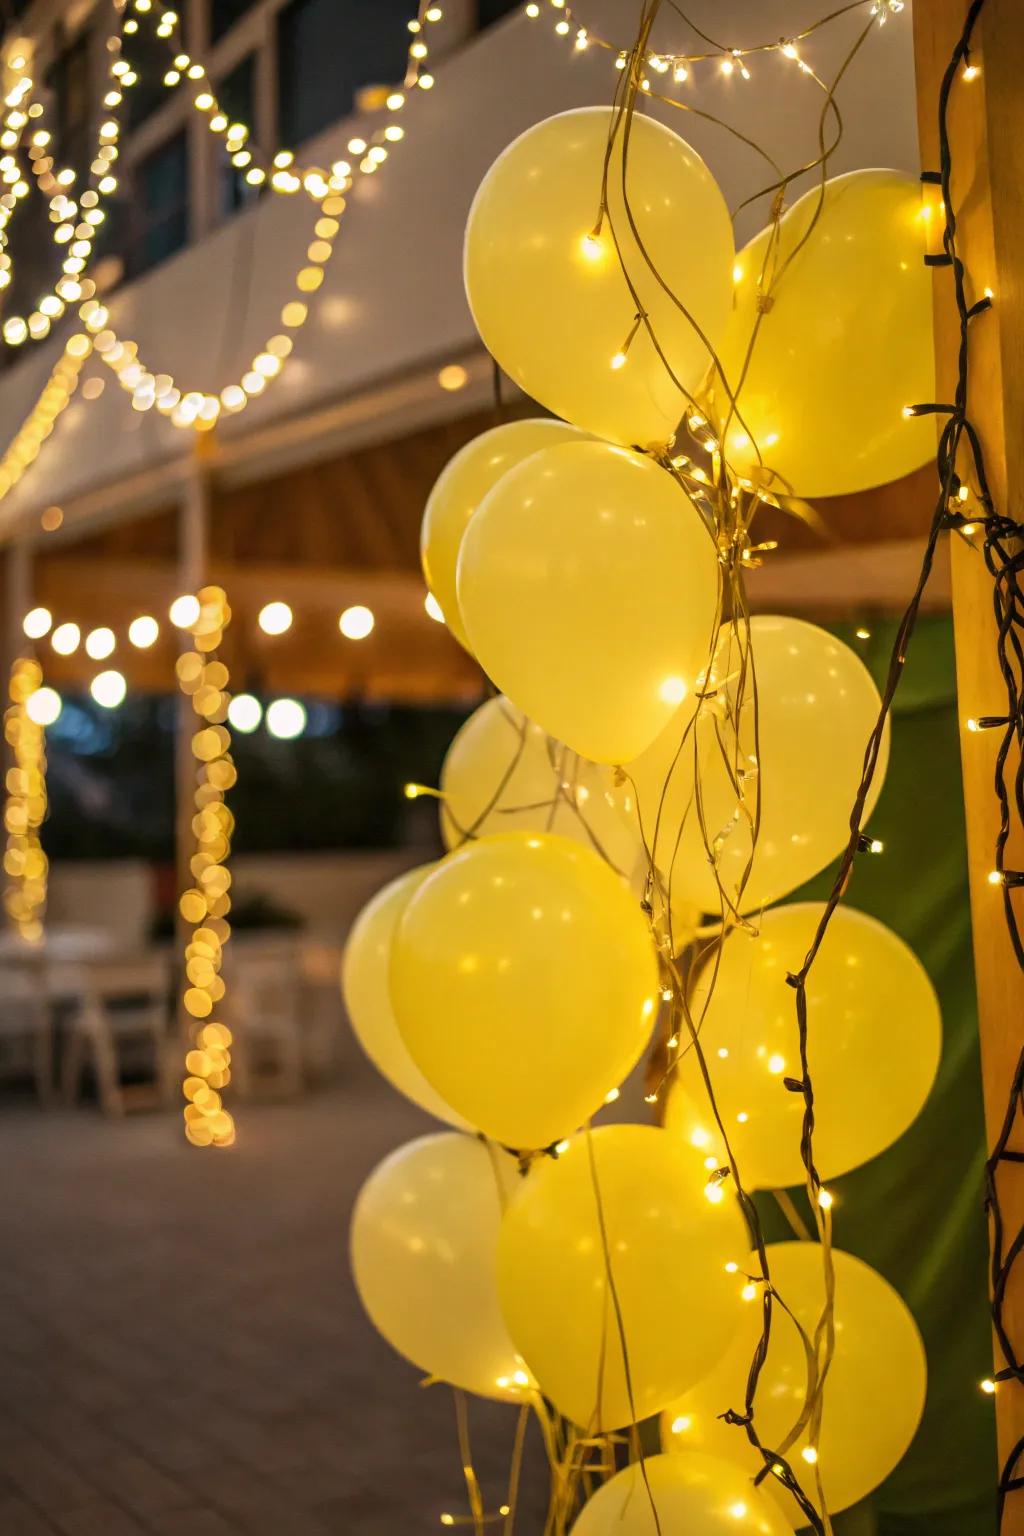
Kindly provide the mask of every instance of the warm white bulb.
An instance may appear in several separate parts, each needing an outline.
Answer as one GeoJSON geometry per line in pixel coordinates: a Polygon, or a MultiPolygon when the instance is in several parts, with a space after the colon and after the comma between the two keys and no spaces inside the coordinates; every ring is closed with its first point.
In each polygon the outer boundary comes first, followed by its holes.
{"type": "Polygon", "coordinates": [[[367,637],[374,628],[375,620],[374,615],[370,609],[362,605],[355,605],[344,610],[339,619],[339,629],[344,637],[351,640],[360,640],[367,637]]]}
{"type": "Polygon", "coordinates": [[[139,649],[147,649],[155,643],[159,634],[159,624],[154,617],[147,615],[142,615],[133,620],[129,625],[128,636],[130,643],[139,649]]]}
{"type": "Polygon", "coordinates": [[[53,648],[58,654],[65,655],[73,654],[77,650],[81,636],[79,626],[70,622],[59,625],[52,633],[51,640],[53,648]]]}
{"type": "Polygon", "coordinates": [[[232,698],[228,707],[228,721],[234,730],[247,734],[253,732],[258,728],[263,716],[262,705],[256,697],[242,692],[232,698]]]}
{"type": "Polygon", "coordinates": [[[268,707],[266,713],[266,724],[268,732],[277,739],[290,740],[301,735],[305,727],[307,716],[306,708],[298,701],[290,698],[281,698],[273,701],[268,707]]]}
{"type": "Polygon", "coordinates": [[[117,708],[124,700],[127,690],[126,680],[119,671],[112,669],[99,673],[90,683],[90,692],[95,702],[104,708],[111,709],[117,708]]]}
{"type": "Polygon", "coordinates": [[[62,701],[59,694],[53,688],[42,686],[30,695],[25,706],[29,718],[36,724],[42,726],[52,725],[59,717],[62,709],[62,701]]]}
{"type": "Polygon", "coordinates": [[[292,609],[285,603],[281,601],[274,601],[265,605],[261,610],[258,616],[259,627],[268,635],[275,636],[285,633],[291,626],[293,619],[292,609]]]}
{"type": "Polygon", "coordinates": [[[52,623],[52,616],[49,610],[44,607],[36,607],[26,614],[23,623],[23,631],[28,638],[37,639],[44,637],[50,630],[52,623]]]}
{"type": "Polygon", "coordinates": [[[200,605],[198,599],[191,595],[183,595],[174,600],[169,609],[169,616],[172,623],[179,629],[189,629],[198,619],[200,615],[200,605]]]}
{"type": "Polygon", "coordinates": [[[88,633],[85,640],[85,650],[89,657],[96,660],[104,659],[112,654],[116,645],[116,640],[113,631],[107,627],[100,627],[88,633]]]}

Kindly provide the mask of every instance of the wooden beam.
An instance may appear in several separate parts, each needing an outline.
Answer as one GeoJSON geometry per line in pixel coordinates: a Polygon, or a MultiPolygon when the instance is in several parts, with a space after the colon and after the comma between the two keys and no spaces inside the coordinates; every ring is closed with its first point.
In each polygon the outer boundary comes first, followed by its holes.
{"type": "MultiPolygon", "coordinates": [[[[953,155],[952,201],[959,221],[959,253],[966,264],[975,298],[991,287],[995,307],[972,322],[970,415],[980,432],[992,490],[998,509],[1021,521],[1024,510],[1024,270],[1024,137],[1021,133],[1020,81],[1024,62],[1024,9],[1019,0],[986,0],[970,57],[981,70],[971,81],[956,80],[949,117],[953,155]]],[[[993,787],[999,731],[961,732],[985,1109],[991,1145],[1000,1130],[1024,1033],[1024,979],[1011,947],[1002,910],[1003,892],[989,883],[998,828],[998,807],[993,787]]],[[[1006,713],[1005,687],[998,668],[991,582],[979,551],[957,535],[952,540],[952,585],[960,718],[1006,713]]],[[[940,81],[967,18],[967,0],[920,0],[913,11],[922,164],[938,170],[938,106],[940,81]]],[[[937,399],[954,399],[958,334],[950,269],[935,269],[937,399]]],[[[1024,1388],[1009,1380],[997,1389],[996,1412],[1001,1467],[1024,1431],[1024,1388]]],[[[1007,1243],[1024,1224],[1024,1165],[1006,1164],[998,1176],[1007,1243]]],[[[1024,1352],[1024,1269],[1018,1266],[1006,1294],[1003,1316],[1017,1353],[1024,1352]]],[[[1009,1494],[1001,1536],[1024,1534],[1024,1493],[1009,1494]]],[[[1024,868],[1024,838],[1017,834],[1007,852],[1007,868],[1024,868]]]]}

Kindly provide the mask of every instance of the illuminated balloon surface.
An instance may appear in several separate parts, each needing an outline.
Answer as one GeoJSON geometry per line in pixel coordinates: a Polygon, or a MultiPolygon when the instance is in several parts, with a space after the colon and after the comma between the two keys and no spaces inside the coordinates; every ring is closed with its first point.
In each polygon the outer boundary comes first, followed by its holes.
{"type": "MultiPolygon", "coordinates": [[[[752,912],[782,898],[826,867],[848,845],[850,815],[861,779],[866,745],[880,710],[880,696],[867,669],[851,649],[815,625],[787,617],[757,616],[750,622],[750,650],[742,706],[738,706],[742,658],[735,633],[724,629],[711,678],[720,683],[723,700],[716,709],[703,708],[697,721],[695,747],[683,754],[673,776],[674,803],[689,808],[681,832],[673,817],[662,821],[654,861],[671,877],[672,897],[716,914],[721,909],[720,880],[726,909],[737,904],[741,912],[752,912]],[[760,818],[752,869],[747,877],[759,782],[760,818]],[[701,763],[700,813],[693,789],[693,762],[701,763]],[[724,719],[725,715],[739,716],[739,751],[724,719]],[[745,812],[738,813],[737,781],[743,785],[745,812]],[[709,860],[708,843],[716,852],[718,880],[709,860]]],[[[864,815],[869,818],[884,782],[889,745],[887,725],[864,815]]]]}
{"type": "Polygon", "coordinates": [[[575,109],[534,125],[504,150],[485,177],[470,210],[465,243],[465,284],[470,307],[483,342],[510,378],[554,413],[612,442],[642,447],[669,442],[686,410],[687,396],[707,374],[711,355],[698,327],[713,347],[721,340],[730,310],[733,234],[726,204],[708,168],[684,140],[652,118],[637,114],[628,126],[628,143],[621,123],[613,138],[606,184],[604,173],[613,114],[606,106],[575,109]],[[645,312],[664,358],[636,316],[645,312]],[[607,192],[607,213],[599,220],[603,183],[607,192]],[[623,197],[623,154],[629,214],[623,197]]]}
{"type": "Polygon", "coordinates": [[[391,1003],[389,973],[392,944],[397,923],[409,900],[435,866],[429,864],[406,873],[382,888],[360,912],[349,935],[342,960],[341,983],[346,1010],[359,1043],[378,1070],[401,1093],[437,1118],[465,1127],[465,1122],[448,1106],[415,1065],[399,1033],[391,1003]]]}
{"type": "Polygon", "coordinates": [[[389,1343],[424,1372],[481,1395],[500,1398],[515,1397],[526,1378],[501,1316],[496,1293],[496,1246],[502,1211],[518,1176],[512,1158],[472,1137],[448,1131],[421,1138],[395,1150],[373,1171],[360,1192],[353,1213],[350,1237],[351,1261],[358,1291],[371,1321],[389,1343]]]}
{"type": "Polygon", "coordinates": [[[461,727],[448,750],[441,772],[441,833],[448,848],[457,846],[467,838],[507,831],[550,832],[570,838],[602,854],[625,875],[632,873],[639,847],[637,835],[623,823],[611,770],[582,758],[551,738],[505,698],[500,695],[483,703],[461,727]]]}
{"type": "Polygon", "coordinates": [[[605,443],[585,442],[546,449],[508,472],[485,500],[463,537],[458,566],[458,599],[473,651],[489,676],[527,715],[557,739],[595,762],[623,763],[639,755],[662,730],[708,665],[720,595],[717,549],[700,514],[673,476],[649,458],[605,443]]]}
{"type": "Polygon", "coordinates": [[[723,1266],[742,1261],[748,1244],[738,1205],[727,1196],[713,1204],[705,1193],[709,1174],[694,1151],[656,1126],[607,1125],[575,1137],[560,1158],[535,1162],[504,1217],[498,1248],[499,1298],[512,1338],[545,1395],[581,1428],[611,1430],[658,1412],[721,1358],[740,1319],[738,1297],[723,1266]],[[615,1302],[622,1319],[629,1370],[628,1384],[615,1302]]]}
{"type": "Polygon", "coordinates": [[[791,1536],[792,1526],[768,1497],[752,1484],[750,1476],[732,1461],[695,1453],[686,1457],[665,1455],[645,1456],[643,1472],[638,1463],[630,1464],[597,1490],[572,1529],[572,1536],[659,1536],[737,1536],[791,1536]]]}
{"type": "Polygon", "coordinates": [[[421,532],[421,556],[425,580],[441,609],[448,628],[464,647],[469,648],[456,597],[456,567],[459,547],[467,525],[483,499],[507,470],[536,452],[562,442],[583,440],[585,434],[564,422],[543,418],[506,422],[479,435],[458,451],[445,467],[431,491],[425,509],[421,532]]]}
{"type": "MultiPolygon", "coordinates": [[[[831,1179],[877,1156],[902,1135],[922,1109],[934,1082],[941,1051],[941,1017],[935,990],[915,953],[892,931],[872,917],[841,904],[833,915],[807,981],[809,1060],[815,1103],[814,1156],[820,1176],[831,1179]]],[[[759,917],[757,936],[736,929],[726,938],[717,970],[710,956],[692,986],[691,1008],[712,1073],[713,1090],[745,1183],[754,1188],[779,1188],[804,1182],[805,1171],[800,1152],[804,1099],[784,1082],[802,1078],[794,991],[785,978],[801,968],[824,910],[823,903],[802,903],[772,909],[759,917]]],[[[717,1150],[719,1143],[694,1051],[685,1052],[671,1080],[666,1123],[696,1145],[717,1150]]]]}
{"type": "MultiPolygon", "coordinates": [[[[814,1471],[821,1474],[828,1510],[833,1514],[862,1500],[887,1477],[908,1449],[920,1422],[926,1394],[927,1362],[919,1331],[904,1301],[880,1274],[852,1255],[834,1249],[836,1345],[824,1392],[821,1431],[814,1470],[802,1454],[810,1444],[805,1430],[787,1456],[802,1488],[816,1504],[814,1471]]],[[[719,1416],[731,1408],[742,1412],[747,1376],[762,1326],[759,1285],[727,1353],[699,1384],[673,1404],[662,1418],[662,1444],[686,1461],[694,1450],[728,1457],[753,1476],[764,1463],[748,1444],[743,1428],[724,1423],[719,1416]]],[[[764,1445],[778,1446],[800,1418],[807,1396],[807,1359],[799,1332],[782,1307],[775,1306],[767,1358],[755,1402],[755,1423],[764,1445]]],[[[767,1251],[772,1283],[805,1332],[812,1337],[824,1305],[824,1286],[821,1249],[815,1242],[770,1244],[767,1251]]],[[[794,1500],[770,1477],[763,1486],[784,1507],[794,1526],[807,1525],[794,1500]]],[[[744,1267],[750,1274],[760,1273],[754,1255],[744,1267]]],[[[742,1274],[734,1279],[738,1291],[745,1283],[742,1274]]]]}
{"type": "MultiPolygon", "coordinates": [[[[783,215],[776,247],[766,229],[737,255],[736,305],[720,354],[727,381],[734,389],[746,365],[738,398],[739,417],[734,416],[724,441],[728,461],[737,474],[758,474],[758,454],[799,497],[824,497],[859,491],[900,478],[935,457],[935,428],[932,416],[905,418],[903,408],[935,399],[931,273],[924,263],[929,222],[918,178],[893,170],[858,170],[828,181],[819,213],[820,188],[812,188],[783,215]],[[781,273],[770,289],[770,306],[759,318],[758,280],[774,271],[781,273]],[[761,322],[749,363],[744,363],[757,319],[761,322]]],[[[720,380],[715,384],[715,417],[723,424],[729,405],[720,380]]]]}
{"type": "Polygon", "coordinates": [[[563,837],[510,833],[474,841],[443,859],[417,890],[399,922],[392,953],[391,989],[398,1026],[416,1064],[445,1100],[473,1126],[500,1143],[521,1149],[545,1148],[585,1122],[635,1065],[650,1035],[657,1004],[659,974],[648,926],[625,882],[598,855],[563,837]]]}

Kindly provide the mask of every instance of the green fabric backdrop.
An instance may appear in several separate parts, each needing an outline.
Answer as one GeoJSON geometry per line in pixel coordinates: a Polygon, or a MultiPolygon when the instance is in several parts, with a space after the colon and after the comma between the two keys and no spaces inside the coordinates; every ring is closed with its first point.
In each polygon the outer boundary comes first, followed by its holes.
{"type": "MultiPolygon", "coordinates": [[[[924,1419],[911,1451],[884,1486],[864,1505],[837,1518],[835,1536],[978,1536],[994,1528],[996,1462],[993,1403],[977,1385],[993,1369],[986,1297],[987,1238],[982,1205],[982,1173],[985,1154],[957,724],[951,623],[945,618],[921,621],[897,698],[890,765],[870,831],[885,842],[882,856],[860,856],[847,894],[848,903],[881,919],[912,946],[931,976],[942,1004],[944,1045],[938,1080],[923,1114],[891,1150],[865,1167],[829,1185],[836,1191],[835,1241],[873,1265],[898,1289],[919,1321],[929,1356],[929,1391],[924,1419]]],[[[894,626],[867,621],[871,640],[856,639],[853,625],[834,631],[861,654],[880,682],[885,673],[894,626]]],[[[775,1238],[791,1235],[774,1202],[764,1204],[768,1233],[775,1238]]],[[[832,883],[825,874],[793,898],[824,898],[832,883]]]]}

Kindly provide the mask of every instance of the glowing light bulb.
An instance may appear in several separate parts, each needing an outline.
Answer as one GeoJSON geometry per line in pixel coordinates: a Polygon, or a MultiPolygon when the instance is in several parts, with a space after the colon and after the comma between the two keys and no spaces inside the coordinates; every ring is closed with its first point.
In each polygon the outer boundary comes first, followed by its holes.
{"type": "Polygon", "coordinates": [[[85,640],[85,649],[88,656],[93,659],[98,660],[104,659],[112,654],[116,645],[116,641],[113,631],[109,628],[104,626],[89,632],[85,640]]]}
{"type": "Polygon", "coordinates": [[[710,1203],[715,1204],[721,1203],[724,1199],[724,1190],[720,1182],[710,1182],[705,1185],[704,1191],[705,1197],[710,1203]]]}
{"type": "Polygon", "coordinates": [[[293,619],[292,610],[288,604],[282,601],[272,601],[264,606],[260,611],[258,617],[258,624],[262,631],[268,635],[275,636],[285,633],[291,626],[293,619]]]}
{"type": "Polygon", "coordinates": [[[131,621],[128,630],[128,637],[131,644],[140,649],[149,649],[156,641],[159,634],[159,625],[156,619],[149,615],[142,615],[131,621]]]}
{"type": "Polygon", "coordinates": [[[820,1208],[827,1211],[831,1209],[834,1204],[834,1197],[827,1189],[820,1189],[818,1193],[818,1204],[820,1208]]]}
{"type": "Polygon", "coordinates": [[[30,695],[25,704],[26,713],[35,724],[45,727],[51,725],[59,718],[62,708],[62,701],[59,694],[52,688],[43,685],[30,695]]]}
{"type": "Polygon", "coordinates": [[[112,709],[119,707],[126,696],[127,686],[124,676],[117,670],[111,669],[99,673],[90,683],[90,693],[95,702],[103,708],[112,709]]]}
{"type": "Polygon", "coordinates": [[[818,1460],[818,1451],[812,1446],[807,1446],[802,1449],[801,1454],[803,1460],[810,1465],[815,1465],[818,1460]]]}
{"type": "Polygon", "coordinates": [[[300,736],[305,728],[307,717],[306,709],[299,701],[289,698],[281,698],[273,701],[268,707],[266,713],[266,724],[268,732],[275,738],[283,740],[291,740],[300,736]]]}
{"type": "Polygon", "coordinates": [[[962,77],[965,82],[970,82],[977,78],[981,71],[978,65],[972,63],[966,64],[962,72],[962,77]]]}
{"type": "Polygon", "coordinates": [[[773,1054],[768,1061],[768,1070],[774,1075],[780,1075],[785,1069],[785,1059],[779,1054],[773,1054]]]}
{"type": "Polygon", "coordinates": [[[228,721],[235,730],[247,734],[257,729],[263,717],[263,709],[259,700],[251,694],[241,693],[232,698],[228,707],[228,721]]]}
{"type": "Polygon", "coordinates": [[[198,599],[192,595],[183,595],[174,600],[169,609],[169,617],[172,623],[179,629],[189,629],[198,619],[201,611],[198,599]]]}
{"type": "Polygon", "coordinates": [[[367,637],[373,630],[375,623],[374,613],[367,607],[362,605],[354,605],[344,610],[339,619],[339,628],[342,635],[346,638],[352,640],[360,640],[367,637]]]}
{"type": "Polygon", "coordinates": [[[455,392],[463,388],[468,383],[469,377],[468,371],[462,365],[454,364],[443,367],[437,374],[437,382],[442,389],[448,392],[455,392]]]}
{"type": "Polygon", "coordinates": [[[687,684],[683,679],[675,676],[664,679],[659,688],[659,696],[664,702],[675,705],[682,703],[688,692],[687,684]]]}
{"type": "Polygon", "coordinates": [[[591,232],[583,237],[581,241],[581,249],[585,257],[590,260],[597,260],[603,255],[603,245],[596,232],[591,232]]]}
{"type": "Polygon", "coordinates": [[[620,1089],[617,1087],[611,1089],[606,1093],[604,1101],[606,1104],[610,1104],[616,1101],[620,1096],[620,1089]]]}
{"type": "Polygon", "coordinates": [[[982,1392],[988,1395],[994,1395],[996,1391],[997,1385],[995,1381],[990,1378],[986,1378],[980,1382],[980,1388],[982,1392]]]}
{"type": "Polygon", "coordinates": [[[51,641],[53,648],[58,654],[65,655],[73,654],[77,649],[80,642],[80,630],[77,624],[69,622],[60,625],[52,632],[51,641]]]}
{"type": "Polygon", "coordinates": [[[685,1433],[691,1427],[692,1421],[692,1417],[685,1415],[681,1415],[673,1420],[671,1428],[673,1434],[685,1433]]]}
{"type": "Polygon", "coordinates": [[[22,626],[24,634],[29,638],[36,639],[44,637],[49,631],[52,625],[52,615],[46,607],[36,607],[25,615],[22,626]]]}
{"type": "Polygon", "coordinates": [[[618,351],[610,360],[610,367],[616,371],[624,367],[627,360],[626,355],[623,351],[618,351]]]}

